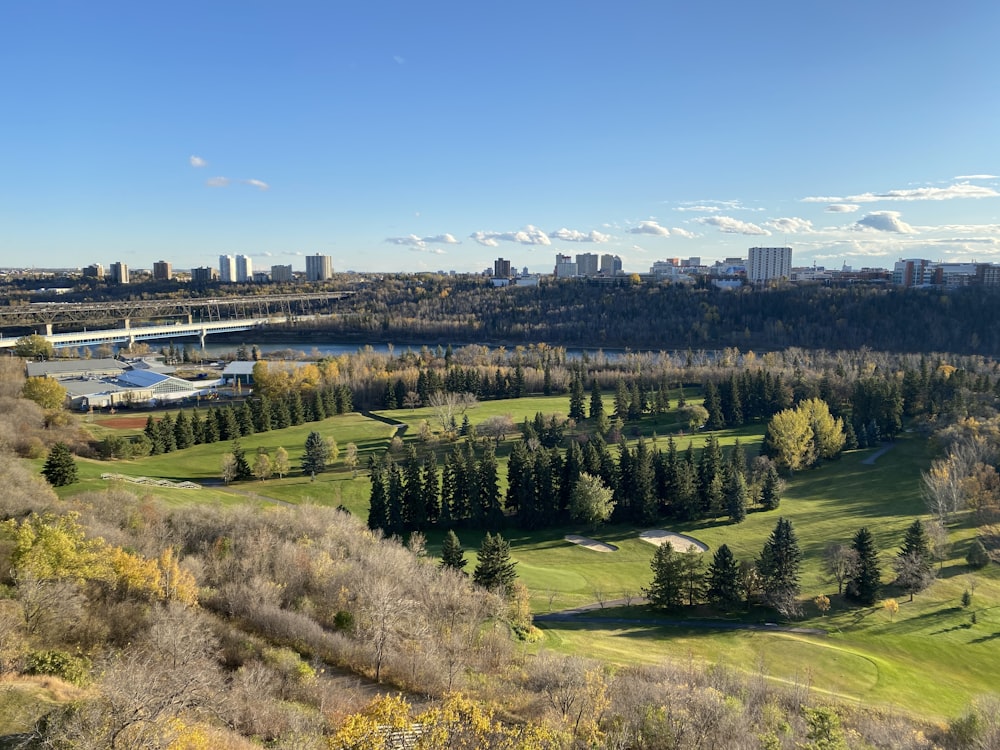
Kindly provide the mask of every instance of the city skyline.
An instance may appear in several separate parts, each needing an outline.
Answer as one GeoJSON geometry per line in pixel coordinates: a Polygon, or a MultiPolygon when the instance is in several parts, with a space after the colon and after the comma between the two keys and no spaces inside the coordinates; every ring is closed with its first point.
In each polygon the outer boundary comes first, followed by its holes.
{"type": "Polygon", "coordinates": [[[139,269],[165,259],[178,269],[215,265],[219,255],[248,255],[257,269],[292,263],[298,272],[313,254],[330,255],[337,271],[483,271],[500,255],[535,272],[551,271],[555,254],[619,254],[627,271],[643,271],[662,258],[700,256],[707,262],[746,254],[751,246],[792,246],[796,265],[892,267],[899,258],[1000,262],[1000,183],[995,134],[1000,128],[1000,104],[987,95],[995,75],[987,57],[1000,9],[983,0],[945,18],[932,4],[846,4],[825,8],[776,3],[761,7],[726,2],[685,8],[639,2],[620,9],[589,3],[507,4],[502,9],[436,3],[333,7],[321,3],[176,5],[158,11],[115,1],[86,7],[71,3],[9,8],[0,38],[0,59],[19,74],[2,83],[11,116],[5,121],[0,206],[0,264],[70,268],[119,261],[139,269]]]}

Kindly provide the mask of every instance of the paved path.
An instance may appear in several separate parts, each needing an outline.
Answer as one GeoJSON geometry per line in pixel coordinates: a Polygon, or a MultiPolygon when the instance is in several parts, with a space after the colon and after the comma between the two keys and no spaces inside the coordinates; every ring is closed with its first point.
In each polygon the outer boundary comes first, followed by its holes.
{"type": "MultiPolygon", "coordinates": [[[[533,618],[535,623],[556,622],[574,622],[597,626],[604,624],[646,626],[678,627],[700,629],[741,630],[792,633],[827,637],[828,632],[822,629],[787,626],[771,623],[751,623],[722,620],[667,618],[626,618],[588,617],[584,615],[598,610],[626,606],[625,599],[604,601],[603,609],[599,603],[590,604],[577,608],[537,615],[533,618]]],[[[630,602],[634,605],[647,603],[645,599],[635,598],[630,602]]]]}
{"type": "Polygon", "coordinates": [[[894,443],[889,443],[881,448],[871,455],[864,459],[861,463],[865,465],[874,465],[877,460],[878,459],[894,447],[894,443]]]}

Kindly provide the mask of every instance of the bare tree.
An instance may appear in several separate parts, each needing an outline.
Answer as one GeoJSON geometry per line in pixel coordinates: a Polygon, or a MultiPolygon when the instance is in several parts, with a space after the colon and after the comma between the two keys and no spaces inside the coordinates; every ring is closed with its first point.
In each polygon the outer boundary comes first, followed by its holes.
{"type": "Polygon", "coordinates": [[[849,546],[838,543],[834,543],[827,546],[824,555],[824,564],[826,571],[838,585],[838,594],[843,594],[843,588],[846,581],[852,576],[857,564],[858,559],[857,552],[849,546]]]}
{"type": "Polygon", "coordinates": [[[458,418],[464,415],[467,410],[475,406],[478,402],[474,394],[466,392],[457,393],[441,390],[430,394],[428,400],[443,431],[447,431],[453,429],[458,418]]]}
{"type": "Polygon", "coordinates": [[[494,440],[497,446],[510,434],[516,430],[513,417],[509,414],[491,416],[477,426],[477,432],[483,436],[494,440]]]}
{"type": "Polygon", "coordinates": [[[221,477],[227,486],[236,478],[237,470],[237,462],[233,453],[227,453],[222,456],[220,463],[220,469],[221,477]]]}

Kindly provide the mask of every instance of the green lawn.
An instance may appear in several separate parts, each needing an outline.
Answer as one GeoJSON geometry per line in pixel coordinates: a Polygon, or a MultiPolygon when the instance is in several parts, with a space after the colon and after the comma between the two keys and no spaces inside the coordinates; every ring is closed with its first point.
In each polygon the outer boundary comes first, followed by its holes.
{"type": "MultiPolygon", "coordinates": [[[[950,530],[953,547],[936,583],[909,603],[889,586],[884,595],[898,597],[901,607],[893,622],[881,607],[860,610],[844,602],[822,570],[822,552],[832,541],[848,544],[858,527],[868,526],[882,552],[884,584],[892,581],[891,562],[907,526],[925,511],[920,495],[920,472],[930,464],[930,449],[923,435],[905,434],[871,466],[862,462],[873,450],[850,452],[837,460],[791,477],[778,511],[751,513],[740,526],[723,520],[671,526],[708,544],[711,552],[725,542],[739,559],[754,560],[779,516],[790,518],[803,551],[802,589],[805,617],[795,624],[829,630],[824,638],[796,634],[664,627],[610,622],[609,617],[649,617],[646,607],[599,611],[588,623],[545,623],[543,646],[623,663],[693,658],[745,670],[764,671],[773,679],[810,685],[812,690],[848,700],[891,706],[932,718],[954,717],[973,696],[996,689],[994,676],[1000,668],[1000,565],[976,574],[976,597],[970,610],[960,608],[960,597],[969,582],[964,556],[975,531],[968,522],[956,522],[950,530]],[[810,601],[821,592],[832,599],[831,613],[822,618],[810,601]],[[978,624],[970,624],[971,610],[976,610],[978,624]]],[[[394,427],[352,413],[240,440],[249,459],[260,446],[272,453],[280,445],[288,450],[293,472],[287,478],[193,491],[155,489],[152,493],[176,503],[272,500],[342,505],[365,519],[370,485],[364,468],[370,455],[386,449],[394,427]],[[356,477],[339,461],[314,481],[297,470],[306,436],[312,429],[336,438],[341,450],[351,441],[360,448],[359,470],[356,477]]],[[[610,525],[595,533],[573,526],[530,533],[507,529],[520,578],[530,588],[535,613],[638,594],[649,581],[653,546],[637,539],[640,528],[610,525]],[[618,546],[617,552],[600,553],[563,541],[566,533],[580,533],[618,546]]],[[[135,461],[78,461],[82,480],[59,494],[107,486],[99,477],[102,470],[174,480],[217,481],[221,456],[232,448],[229,443],[217,443],[135,461]]],[[[468,411],[472,425],[498,414],[510,414],[516,424],[539,413],[567,413],[567,395],[482,403],[468,411]]],[[[627,441],[656,435],[659,446],[676,427],[670,414],[625,427],[627,441]]],[[[758,451],[763,425],[715,433],[725,448],[738,438],[751,455],[758,451]]],[[[406,441],[414,441],[422,419],[434,425],[432,409],[399,409],[383,414],[408,424],[406,441]]],[[[457,529],[473,569],[482,531],[457,529]]],[[[691,441],[698,450],[708,435],[698,432],[674,436],[680,451],[691,441]]],[[[514,434],[498,450],[501,478],[514,434]]],[[[777,616],[757,609],[744,617],[755,622],[777,616]]],[[[429,552],[436,555],[441,533],[428,533],[429,552]]],[[[435,446],[439,458],[452,446],[438,442],[435,446]]]]}

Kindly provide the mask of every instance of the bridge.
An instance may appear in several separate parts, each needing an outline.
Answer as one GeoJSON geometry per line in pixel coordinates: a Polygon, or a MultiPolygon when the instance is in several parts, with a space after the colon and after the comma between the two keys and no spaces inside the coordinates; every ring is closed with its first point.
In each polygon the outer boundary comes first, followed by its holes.
{"type": "Polygon", "coordinates": [[[44,327],[46,335],[55,333],[57,327],[79,328],[85,325],[108,325],[124,321],[127,328],[131,322],[141,321],[162,322],[177,319],[188,324],[236,319],[265,318],[274,316],[297,317],[332,312],[334,304],[353,295],[351,291],[318,293],[253,295],[205,298],[136,299],[75,303],[53,302],[0,306],[0,329],[15,327],[44,327]]]}
{"type": "MultiPolygon", "coordinates": [[[[197,336],[204,348],[206,335],[242,331],[289,322],[312,319],[331,313],[336,303],[351,296],[354,292],[339,292],[199,298],[139,300],[77,303],[40,303],[0,306],[0,328],[44,328],[44,333],[35,330],[57,348],[93,346],[180,337],[197,336]]],[[[13,348],[19,336],[6,336],[0,333],[0,349],[13,348]]]]}
{"type": "MultiPolygon", "coordinates": [[[[177,322],[169,325],[126,326],[121,328],[86,330],[75,332],[48,334],[42,336],[56,348],[91,346],[99,346],[103,344],[126,343],[130,346],[138,341],[156,340],[179,337],[197,336],[203,349],[206,336],[210,334],[243,331],[296,320],[311,319],[317,316],[297,316],[293,319],[285,316],[272,316],[265,318],[249,318],[234,320],[210,322],[188,323],[177,322]]],[[[0,349],[11,348],[16,344],[18,337],[0,337],[0,349]]]]}

